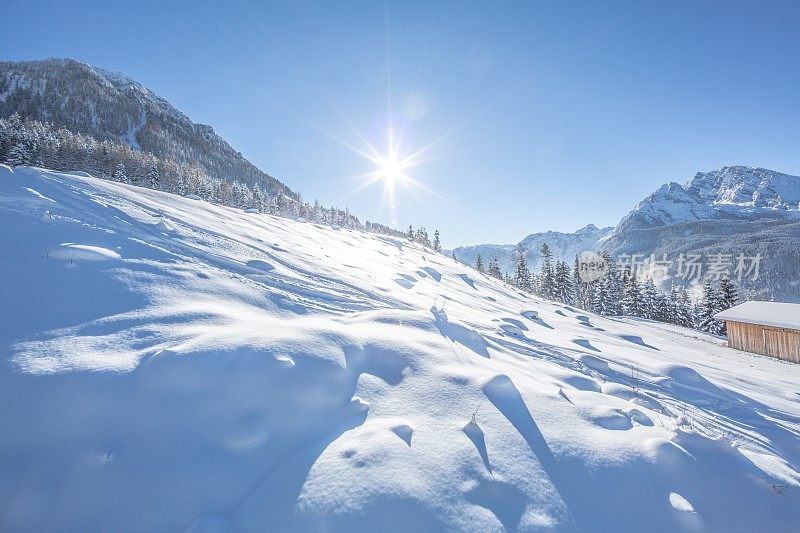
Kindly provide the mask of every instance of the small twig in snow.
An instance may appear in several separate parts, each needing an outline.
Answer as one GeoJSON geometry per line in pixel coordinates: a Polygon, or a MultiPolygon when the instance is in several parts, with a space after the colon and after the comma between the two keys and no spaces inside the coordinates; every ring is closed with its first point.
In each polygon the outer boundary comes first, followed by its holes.
{"type": "Polygon", "coordinates": [[[471,423],[472,424],[477,425],[476,416],[480,408],[480,404],[479,404],[472,416],[471,423]]]}

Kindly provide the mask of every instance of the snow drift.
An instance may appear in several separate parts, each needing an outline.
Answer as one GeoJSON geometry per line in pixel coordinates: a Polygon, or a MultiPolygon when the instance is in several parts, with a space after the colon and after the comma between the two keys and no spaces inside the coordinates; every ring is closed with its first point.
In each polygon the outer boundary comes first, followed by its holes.
{"type": "Polygon", "coordinates": [[[342,530],[425,531],[440,530],[791,531],[800,524],[800,366],[727,349],[719,339],[642,320],[610,319],[526,296],[455,262],[404,240],[274,218],[97,179],[33,169],[0,167],[0,343],[3,361],[0,370],[0,529],[18,531],[319,531],[342,530]]]}

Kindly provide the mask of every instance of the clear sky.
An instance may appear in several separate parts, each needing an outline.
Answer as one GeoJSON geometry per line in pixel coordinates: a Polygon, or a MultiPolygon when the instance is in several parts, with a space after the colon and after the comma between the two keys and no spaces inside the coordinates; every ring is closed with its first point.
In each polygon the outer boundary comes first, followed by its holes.
{"type": "Polygon", "coordinates": [[[362,219],[441,229],[444,245],[516,242],[531,232],[548,230],[572,231],[586,224],[614,225],[637,201],[666,181],[684,181],[696,172],[742,163],[800,175],[800,1],[755,1],[475,2],[340,2],[300,0],[289,2],[48,2],[3,0],[0,60],[70,57],[131,75],[198,122],[207,123],[258,166],[296,189],[308,200],[348,207],[362,219]],[[398,184],[394,208],[382,199],[383,182],[356,190],[376,165],[352,149],[365,152],[367,142],[383,154],[388,123],[404,133],[400,158],[425,148],[424,163],[404,171],[423,186],[408,192],[398,184]]]}

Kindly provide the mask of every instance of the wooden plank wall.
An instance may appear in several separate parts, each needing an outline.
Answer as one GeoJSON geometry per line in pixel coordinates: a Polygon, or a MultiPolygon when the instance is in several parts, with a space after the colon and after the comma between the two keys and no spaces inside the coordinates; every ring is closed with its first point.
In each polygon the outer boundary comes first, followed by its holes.
{"type": "Polygon", "coordinates": [[[770,356],[800,364],[800,330],[796,330],[749,324],[738,322],[726,321],[729,347],[770,356]]]}

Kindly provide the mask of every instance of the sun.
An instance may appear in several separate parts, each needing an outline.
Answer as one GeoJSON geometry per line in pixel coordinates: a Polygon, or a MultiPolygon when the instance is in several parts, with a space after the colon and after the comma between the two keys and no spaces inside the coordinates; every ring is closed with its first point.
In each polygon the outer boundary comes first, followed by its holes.
{"type": "Polygon", "coordinates": [[[400,191],[410,194],[416,201],[422,201],[424,196],[434,197],[455,204],[453,199],[431,188],[417,178],[411,176],[410,172],[416,167],[438,159],[425,155],[448,135],[442,136],[414,151],[407,150],[404,142],[407,131],[407,126],[396,129],[391,122],[376,136],[383,142],[375,143],[369,141],[366,136],[354,127],[354,131],[363,144],[362,148],[307,120],[307,123],[373,165],[370,170],[351,176],[361,182],[344,196],[355,194],[377,183],[382,183],[381,207],[388,207],[393,226],[396,220],[396,212],[399,206],[400,191]],[[378,147],[382,145],[383,151],[378,147]]]}
{"type": "Polygon", "coordinates": [[[401,182],[406,182],[408,177],[405,173],[407,166],[403,160],[399,160],[396,156],[389,155],[389,156],[377,158],[377,173],[379,177],[387,183],[387,185],[392,186],[396,183],[401,182]]]}

